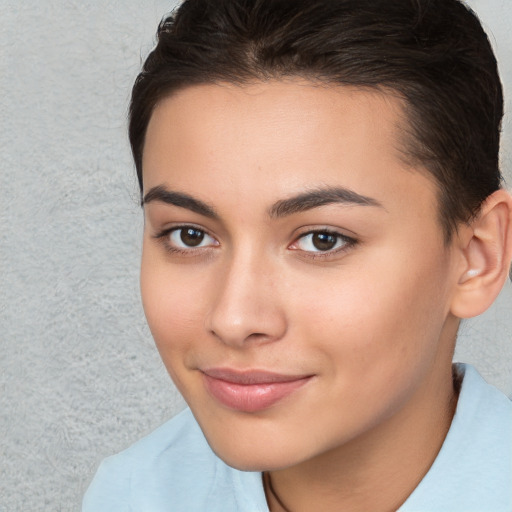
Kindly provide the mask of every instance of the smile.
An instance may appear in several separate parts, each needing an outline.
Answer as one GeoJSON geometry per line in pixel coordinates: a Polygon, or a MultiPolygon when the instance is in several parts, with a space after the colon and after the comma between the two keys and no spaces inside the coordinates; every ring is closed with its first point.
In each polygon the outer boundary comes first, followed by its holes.
{"type": "Polygon", "coordinates": [[[212,397],[225,406],[231,409],[242,412],[257,412],[268,408],[296,391],[312,379],[313,375],[290,376],[261,371],[250,371],[240,372],[228,369],[208,369],[202,371],[206,389],[212,397]]]}

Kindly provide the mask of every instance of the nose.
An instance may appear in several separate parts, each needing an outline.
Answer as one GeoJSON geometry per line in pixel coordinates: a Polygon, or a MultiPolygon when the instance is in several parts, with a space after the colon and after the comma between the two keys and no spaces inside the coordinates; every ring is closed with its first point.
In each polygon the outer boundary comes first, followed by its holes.
{"type": "Polygon", "coordinates": [[[246,253],[239,255],[224,263],[222,269],[216,277],[216,291],[213,295],[212,306],[206,318],[206,329],[223,343],[234,348],[246,347],[248,343],[266,343],[276,341],[283,337],[287,329],[287,322],[278,291],[277,271],[272,271],[272,266],[264,257],[246,253]]]}

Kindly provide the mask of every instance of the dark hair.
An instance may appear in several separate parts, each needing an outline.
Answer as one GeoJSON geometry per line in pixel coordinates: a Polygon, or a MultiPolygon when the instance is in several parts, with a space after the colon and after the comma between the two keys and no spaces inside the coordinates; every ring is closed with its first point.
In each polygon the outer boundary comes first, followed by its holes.
{"type": "Polygon", "coordinates": [[[485,198],[501,186],[499,163],[500,126],[503,113],[503,98],[496,60],[487,37],[473,11],[457,0],[185,0],[174,13],[163,19],[158,29],[158,44],[147,58],[133,88],[130,111],[129,135],[140,187],[142,192],[142,157],[145,134],[152,113],[159,100],[186,86],[226,82],[240,84],[289,77],[300,77],[317,82],[377,89],[390,91],[402,98],[407,121],[405,155],[411,163],[420,164],[436,179],[439,191],[439,213],[447,242],[459,222],[467,222],[476,214],[485,198]]]}

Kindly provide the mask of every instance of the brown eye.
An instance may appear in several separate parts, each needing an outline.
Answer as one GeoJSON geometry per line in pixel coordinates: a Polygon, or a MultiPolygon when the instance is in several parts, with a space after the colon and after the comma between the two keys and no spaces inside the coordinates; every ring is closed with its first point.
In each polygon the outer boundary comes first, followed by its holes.
{"type": "Polygon", "coordinates": [[[336,245],[338,241],[339,236],[329,233],[321,232],[312,234],[311,242],[315,249],[321,251],[325,251],[332,250],[336,245]]]}
{"type": "Polygon", "coordinates": [[[183,250],[204,248],[218,245],[218,242],[211,236],[207,234],[204,230],[191,226],[185,226],[170,230],[160,236],[164,236],[167,238],[169,247],[183,250]]]}
{"type": "Polygon", "coordinates": [[[198,229],[192,228],[184,228],[179,230],[180,232],[180,238],[184,245],[191,247],[195,247],[201,244],[202,241],[204,240],[205,234],[204,232],[198,229]]]}
{"type": "Polygon", "coordinates": [[[353,239],[336,232],[330,231],[323,231],[319,230],[307,233],[298,238],[290,247],[291,249],[298,250],[307,253],[326,253],[324,254],[335,253],[353,245],[357,242],[353,239]]]}

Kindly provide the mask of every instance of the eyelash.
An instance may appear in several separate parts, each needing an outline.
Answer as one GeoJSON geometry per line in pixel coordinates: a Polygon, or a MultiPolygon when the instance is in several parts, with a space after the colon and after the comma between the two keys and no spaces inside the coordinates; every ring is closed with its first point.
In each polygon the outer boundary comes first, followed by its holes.
{"type": "MultiPolygon", "coordinates": [[[[310,230],[304,233],[301,233],[289,247],[291,247],[307,237],[313,235],[328,235],[336,238],[336,245],[341,242],[342,246],[324,251],[320,250],[316,251],[302,251],[308,258],[315,259],[326,259],[345,252],[352,248],[358,243],[357,239],[342,234],[334,230],[325,228],[316,229],[310,230]]],[[[296,250],[300,251],[300,249],[293,248],[292,250],[296,250]]]]}
{"type": "Polygon", "coordinates": [[[194,247],[192,246],[187,249],[173,246],[170,242],[170,238],[174,232],[175,233],[188,229],[197,231],[215,240],[213,236],[212,236],[204,229],[194,225],[181,225],[166,229],[156,234],[154,238],[160,241],[164,247],[166,251],[172,254],[189,256],[196,255],[212,246],[200,247],[194,247]]]}
{"type": "MultiPolygon", "coordinates": [[[[347,251],[357,244],[359,240],[352,238],[330,229],[321,228],[308,231],[301,234],[287,247],[294,251],[300,251],[309,258],[314,259],[324,259],[347,251]],[[300,241],[311,235],[326,235],[336,237],[336,245],[341,241],[342,245],[329,250],[307,251],[292,247],[300,241]]],[[[216,239],[204,229],[193,225],[181,225],[166,229],[154,235],[154,238],[160,241],[168,253],[187,256],[198,255],[209,248],[219,246],[219,242],[215,245],[209,245],[202,247],[194,247],[192,246],[187,249],[173,246],[169,240],[173,233],[177,233],[184,230],[189,229],[197,231],[215,240],[216,239]]]]}

